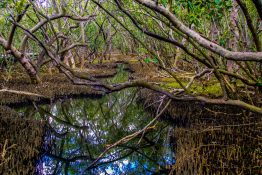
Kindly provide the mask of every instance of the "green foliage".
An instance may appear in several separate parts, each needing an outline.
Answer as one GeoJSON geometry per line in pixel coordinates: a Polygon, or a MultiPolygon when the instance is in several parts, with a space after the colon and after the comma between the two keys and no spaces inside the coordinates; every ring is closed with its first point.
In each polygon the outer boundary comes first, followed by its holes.
{"type": "Polygon", "coordinates": [[[232,3],[231,0],[193,0],[195,1],[189,0],[178,0],[173,8],[173,12],[178,14],[182,13],[181,15],[185,16],[184,11],[186,8],[187,10],[188,15],[186,15],[186,19],[189,23],[190,24],[194,24],[198,26],[203,19],[209,19],[213,18],[217,20],[220,20],[224,15],[224,10],[228,10],[232,7],[232,3]]]}
{"type": "Polygon", "coordinates": [[[255,85],[260,86],[262,87],[262,77],[259,77],[258,80],[257,84],[255,85]]]}
{"type": "Polygon", "coordinates": [[[139,53],[142,54],[147,54],[148,52],[145,48],[141,47],[139,47],[135,50],[139,53]]]}
{"type": "Polygon", "coordinates": [[[150,63],[150,62],[154,63],[158,63],[158,58],[154,57],[153,59],[149,57],[146,57],[144,60],[145,63],[150,63]]]}
{"type": "Polygon", "coordinates": [[[2,8],[6,8],[9,2],[10,4],[11,0],[1,0],[0,3],[0,10],[2,8]]]}
{"type": "Polygon", "coordinates": [[[221,3],[221,0],[215,0],[215,4],[218,5],[221,3]]]}
{"type": "Polygon", "coordinates": [[[168,3],[168,0],[161,0],[161,4],[166,7],[168,3]]]}
{"type": "Polygon", "coordinates": [[[25,3],[26,3],[26,0],[20,0],[15,3],[15,8],[18,13],[21,13],[23,11],[25,3]]]}
{"type": "Polygon", "coordinates": [[[25,0],[18,0],[14,1],[10,0],[1,0],[0,3],[0,9],[6,8],[9,7],[10,9],[14,9],[17,13],[21,13],[24,8],[25,5],[27,1],[25,0]]]}

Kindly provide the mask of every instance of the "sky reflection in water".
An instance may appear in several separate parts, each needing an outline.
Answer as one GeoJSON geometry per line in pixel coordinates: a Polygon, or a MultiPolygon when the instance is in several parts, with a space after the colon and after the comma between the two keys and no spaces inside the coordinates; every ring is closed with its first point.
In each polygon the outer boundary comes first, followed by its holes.
{"type": "MultiPolygon", "coordinates": [[[[23,114],[31,113],[38,118],[43,118],[47,120],[52,130],[46,137],[47,152],[42,158],[38,166],[39,174],[67,174],[71,175],[76,174],[99,174],[103,175],[138,174],[144,174],[148,175],[156,173],[167,174],[166,169],[175,162],[169,135],[174,129],[163,122],[158,122],[155,128],[152,132],[145,133],[143,138],[138,137],[126,143],[124,143],[112,149],[94,165],[89,167],[94,160],[105,150],[107,146],[114,143],[122,138],[139,130],[146,126],[153,117],[144,111],[143,107],[136,102],[137,94],[137,89],[127,89],[120,92],[110,94],[98,99],[92,99],[88,98],[80,99],[72,99],[60,100],[54,104],[50,105],[40,105],[37,110],[33,107],[28,107],[20,110],[23,114]]],[[[126,75],[120,74],[117,78],[123,79],[126,75]]]]}

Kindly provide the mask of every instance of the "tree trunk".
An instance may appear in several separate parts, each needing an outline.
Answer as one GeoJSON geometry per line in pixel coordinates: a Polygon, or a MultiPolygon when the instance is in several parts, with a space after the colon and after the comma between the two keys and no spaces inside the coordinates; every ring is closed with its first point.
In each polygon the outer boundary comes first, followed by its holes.
{"type": "Polygon", "coordinates": [[[32,83],[35,84],[39,83],[40,81],[40,79],[38,75],[37,76],[37,71],[35,67],[31,61],[30,59],[25,56],[24,56],[20,58],[17,58],[18,60],[25,69],[27,72],[30,78],[32,83]]]}
{"type": "Polygon", "coordinates": [[[7,41],[2,37],[0,35],[0,45],[5,49],[7,53],[13,55],[21,64],[25,69],[28,75],[30,76],[32,84],[33,83],[39,83],[40,81],[39,77],[38,77],[36,68],[28,57],[15,48],[16,47],[10,46],[8,45],[8,41],[7,41]]]}

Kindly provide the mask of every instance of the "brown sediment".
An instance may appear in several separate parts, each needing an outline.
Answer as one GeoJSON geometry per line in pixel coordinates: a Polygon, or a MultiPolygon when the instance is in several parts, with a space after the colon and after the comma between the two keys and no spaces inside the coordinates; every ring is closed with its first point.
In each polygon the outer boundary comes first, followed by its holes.
{"type": "Polygon", "coordinates": [[[64,75],[60,74],[56,74],[52,75],[43,75],[42,78],[42,83],[38,84],[31,84],[29,79],[26,77],[13,78],[9,81],[8,82],[0,81],[0,85],[2,88],[20,91],[25,91],[38,94],[44,96],[45,98],[38,97],[25,95],[16,94],[5,92],[0,92],[0,104],[13,104],[26,102],[31,101],[37,101],[51,99],[61,96],[72,95],[91,94],[95,94],[99,95],[99,93],[92,90],[90,87],[84,86],[73,85],[64,75]]]}
{"type": "MultiPolygon", "coordinates": [[[[6,76],[4,72],[0,77],[0,89],[8,89],[18,91],[23,91],[38,94],[45,97],[40,97],[13,93],[7,92],[0,92],[0,105],[11,105],[25,103],[33,101],[35,102],[44,101],[48,101],[52,100],[56,98],[68,96],[70,97],[75,96],[82,96],[101,97],[102,93],[91,88],[92,87],[81,85],[73,85],[70,81],[64,74],[56,72],[52,74],[44,73],[41,74],[41,83],[37,84],[32,84],[29,77],[23,74],[17,72],[12,74],[10,79],[6,80],[6,76]]],[[[82,70],[77,70],[91,75],[97,78],[102,78],[111,77],[115,76],[117,72],[116,67],[117,69],[117,64],[112,64],[109,67],[102,64],[103,65],[94,65],[88,69],[82,70]]]]}
{"type": "MultiPolygon", "coordinates": [[[[47,73],[41,73],[41,83],[37,84],[32,84],[29,77],[18,67],[16,72],[12,73],[7,81],[5,77],[8,77],[7,73],[1,72],[0,79],[0,89],[5,89],[17,91],[22,91],[37,94],[45,97],[41,97],[19,94],[8,92],[0,92],[0,105],[11,105],[24,104],[30,102],[42,102],[46,101],[48,102],[51,100],[62,97],[88,96],[93,97],[101,97],[102,92],[95,90],[88,86],[82,85],[73,85],[71,81],[63,74],[56,71],[51,74],[47,73]]],[[[111,63],[95,64],[88,65],[84,70],[76,69],[75,72],[83,73],[91,76],[95,78],[109,78],[115,76],[117,73],[117,64],[126,64],[125,70],[132,72],[138,71],[139,67],[135,70],[133,70],[136,66],[132,66],[127,62],[120,62],[116,61],[111,63]]]]}
{"type": "Polygon", "coordinates": [[[18,116],[16,112],[9,108],[5,106],[0,106],[0,174],[7,175],[15,174],[24,175],[34,174],[36,170],[36,165],[37,161],[41,155],[41,149],[44,143],[45,123],[44,121],[37,121],[32,119],[22,118],[18,116]]]}
{"type": "Polygon", "coordinates": [[[112,63],[94,64],[87,65],[88,73],[94,77],[97,78],[107,78],[115,76],[117,73],[117,64],[113,62],[112,63]]]}
{"type": "MultiPolygon", "coordinates": [[[[210,105],[198,102],[182,102],[172,101],[166,112],[162,118],[172,123],[175,127],[172,134],[170,136],[170,141],[175,153],[176,164],[174,164],[172,168],[173,174],[257,174],[262,174],[262,118],[260,114],[255,114],[245,110],[232,106],[214,105],[210,105]]],[[[140,93],[141,101],[149,111],[155,113],[160,103],[154,103],[159,100],[162,95],[151,91],[143,89],[140,93]]]]}

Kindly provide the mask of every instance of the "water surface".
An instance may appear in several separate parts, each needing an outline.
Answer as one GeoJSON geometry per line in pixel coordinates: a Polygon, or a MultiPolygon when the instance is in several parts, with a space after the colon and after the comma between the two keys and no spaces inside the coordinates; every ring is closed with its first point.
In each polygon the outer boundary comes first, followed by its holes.
{"type": "MultiPolygon", "coordinates": [[[[98,156],[112,144],[126,136],[134,133],[144,128],[154,117],[145,111],[144,107],[137,102],[137,89],[127,89],[122,91],[106,95],[101,98],[95,99],[89,98],[67,99],[61,99],[52,104],[28,106],[18,110],[22,116],[31,117],[48,121],[48,131],[45,137],[45,145],[44,154],[39,162],[37,167],[39,174],[106,174],[153,174],[158,173],[167,174],[170,167],[175,162],[172,147],[170,144],[170,133],[174,129],[164,122],[160,122],[154,123],[154,129],[144,133],[138,136],[126,143],[124,142],[113,148],[104,155],[94,164],[98,156]]],[[[114,82],[119,82],[124,81],[128,78],[128,74],[123,71],[123,67],[120,66],[118,75],[109,81],[114,82]]]]}

